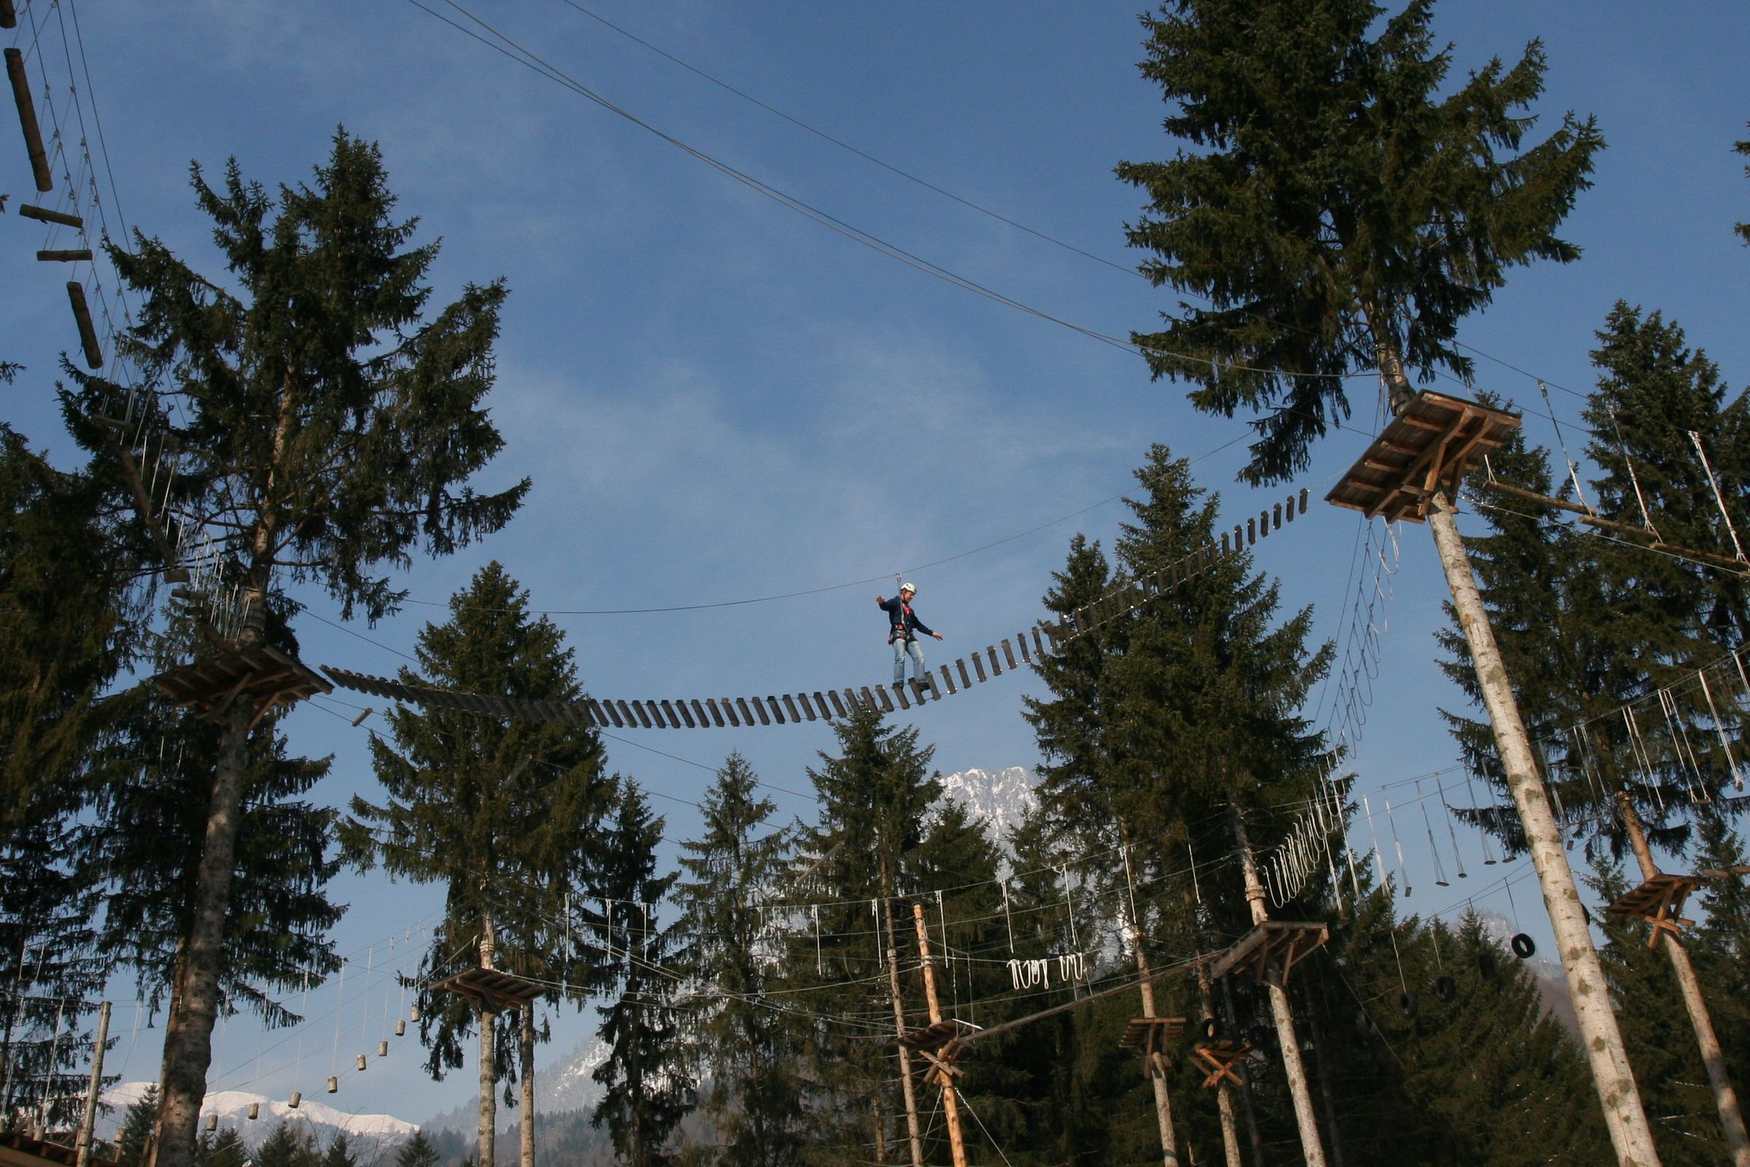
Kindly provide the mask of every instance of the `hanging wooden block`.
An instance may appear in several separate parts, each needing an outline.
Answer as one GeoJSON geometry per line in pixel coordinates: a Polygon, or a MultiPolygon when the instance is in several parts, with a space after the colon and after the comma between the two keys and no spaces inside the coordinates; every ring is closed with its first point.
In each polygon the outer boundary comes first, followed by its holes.
{"type": "Polygon", "coordinates": [[[1296,515],[1295,504],[1295,497],[1292,492],[1287,498],[1284,510],[1286,521],[1292,523],[1296,515]]]}
{"type": "Polygon", "coordinates": [[[356,1055],[355,1066],[356,1070],[360,1071],[364,1071],[367,1067],[368,1062],[365,1054],[361,1053],[356,1055]]]}
{"type": "Polygon", "coordinates": [[[988,646],[984,651],[989,660],[992,676],[1000,676],[1002,672],[1001,666],[998,660],[996,651],[994,646],[988,646]]]}
{"type": "Polygon", "coordinates": [[[403,1019],[397,1019],[395,1027],[395,1036],[400,1037],[405,1036],[406,1030],[406,1021],[403,1019]]]}
{"type": "Polygon", "coordinates": [[[1032,659],[1029,653],[1025,631],[1017,634],[1016,643],[1019,649],[1022,661],[1028,663],[1032,663],[1032,659]]]}
{"type": "Polygon", "coordinates": [[[624,725],[628,728],[638,728],[639,724],[637,716],[629,706],[627,701],[620,699],[616,699],[612,702],[624,719],[624,725]]]}
{"type": "Polygon", "coordinates": [[[88,262],[92,260],[94,254],[88,249],[63,249],[61,250],[40,250],[36,252],[36,260],[43,262],[88,262]]]}
{"type": "Polygon", "coordinates": [[[1301,515],[1307,514],[1308,502],[1308,490],[1303,488],[1299,491],[1298,500],[1298,510],[1301,515]]]}
{"type": "Polygon", "coordinates": [[[892,691],[900,709],[905,710],[909,710],[910,704],[907,698],[903,681],[892,684],[892,691]]]}
{"type": "Polygon", "coordinates": [[[1036,655],[1042,661],[1048,654],[1046,643],[1042,639],[1040,627],[1036,625],[1030,630],[1036,655]]]}
{"type": "Polygon", "coordinates": [[[1256,519],[1248,518],[1246,525],[1246,542],[1248,546],[1255,545],[1257,537],[1256,530],[1256,519]]]}
{"type": "Polygon", "coordinates": [[[387,1057],[389,1052],[389,1043],[387,1039],[379,1040],[377,1057],[382,1058],[387,1057]]]}
{"type": "Polygon", "coordinates": [[[957,692],[951,671],[949,666],[945,664],[940,667],[940,673],[948,694],[952,695],[957,692]]]}
{"type": "MultiPolygon", "coordinates": [[[[1279,503],[1273,505],[1272,512],[1272,528],[1279,530],[1282,526],[1282,505],[1279,503]]],[[[1292,505],[1289,512],[1292,516],[1292,505]]]]}
{"type": "Polygon", "coordinates": [[[639,725],[643,728],[653,728],[653,715],[655,716],[654,725],[658,728],[662,727],[660,716],[660,711],[655,710],[653,704],[647,701],[641,702],[635,699],[630,703],[634,713],[638,719],[639,725]]]}
{"type": "Polygon", "coordinates": [[[776,724],[785,724],[786,720],[783,710],[777,697],[769,694],[765,699],[773,718],[776,724]]]}
{"type": "Polygon", "coordinates": [[[218,1115],[214,1113],[206,1115],[205,1122],[205,1129],[209,1132],[216,1131],[218,1123],[218,1115]]]}
{"type": "MultiPolygon", "coordinates": [[[[809,695],[805,692],[800,692],[795,695],[795,700],[808,721],[818,720],[810,702],[809,695]]],[[[787,701],[791,698],[786,697],[787,701]]]]}
{"type": "Polygon", "coordinates": [[[828,696],[832,704],[835,715],[842,718],[848,716],[847,711],[841,700],[839,692],[835,690],[828,691],[828,696]]]}
{"type": "Polygon", "coordinates": [[[17,21],[14,0],[0,0],[0,29],[10,29],[16,27],[17,21]]]}
{"type": "Polygon", "coordinates": [[[253,1121],[259,1119],[260,1105],[258,1102],[250,1102],[246,1113],[247,1119],[253,1121]]]}
{"type": "Polygon", "coordinates": [[[984,683],[987,679],[987,675],[984,668],[982,660],[976,650],[972,655],[972,661],[977,677],[979,683],[984,683]]]}
{"type": "Polygon", "coordinates": [[[880,710],[883,714],[894,712],[894,706],[887,694],[885,688],[877,687],[874,692],[880,710]]]}
{"type": "Polygon", "coordinates": [[[792,695],[784,693],[781,697],[785,710],[788,715],[790,722],[795,723],[801,720],[792,695]]]}
{"type": "Polygon", "coordinates": [[[301,1092],[293,1089],[288,1099],[288,1108],[295,1110],[299,1108],[301,1101],[301,1092]]]}
{"type": "MultiPolygon", "coordinates": [[[[679,728],[682,724],[681,718],[677,715],[676,710],[669,700],[665,699],[660,702],[663,713],[666,717],[671,728],[679,728]]],[[[684,698],[680,703],[680,713],[686,713],[684,698]]],[[[686,728],[692,728],[690,717],[686,719],[686,728]]]]}
{"type": "MultiPolygon", "coordinates": [[[[757,716],[760,725],[765,726],[771,724],[769,715],[759,696],[755,696],[751,699],[753,711],[757,716]]],[[[752,719],[748,719],[748,725],[753,724],[752,719]]]]}
{"type": "Polygon", "coordinates": [[[610,719],[602,703],[592,698],[586,698],[586,704],[594,724],[599,727],[605,727],[610,724],[610,719]]]}
{"type": "Polygon", "coordinates": [[[77,281],[68,281],[67,286],[68,296],[79,333],[83,350],[88,366],[95,370],[102,369],[103,361],[83,288],[77,281]]]}
{"type": "Polygon", "coordinates": [[[1009,642],[1005,639],[1001,643],[1004,658],[1009,669],[1013,670],[1018,667],[1013,651],[1009,642]]]}
{"type": "Polygon", "coordinates": [[[29,81],[21,50],[10,47],[3,50],[37,191],[49,192],[53,185],[41,131],[34,108],[29,81]]]}
{"type": "Polygon", "coordinates": [[[409,1012],[409,1020],[416,1022],[420,1019],[420,1011],[417,1005],[414,1005],[409,1012]]]}
{"type": "Polygon", "coordinates": [[[699,699],[693,698],[689,700],[697,728],[708,728],[711,724],[704,707],[699,699]]]}
{"type": "Polygon", "coordinates": [[[725,726],[722,710],[717,705],[715,699],[707,698],[704,703],[704,708],[710,714],[711,723],[717,727],[725,726]]]}
{"type": "Polygon", "coordinates": [[[331,1094],[337,1093],[338,1089],[338,1077],[330,1075],[326,1080],[326,1091],[331,1094]]]}
{"type": "Polygon", "coordinates": [[[83,221],[81,217],[53,209],[22,203],[17,210],[20,217],[79,229],[83,229],[83,221]]]}

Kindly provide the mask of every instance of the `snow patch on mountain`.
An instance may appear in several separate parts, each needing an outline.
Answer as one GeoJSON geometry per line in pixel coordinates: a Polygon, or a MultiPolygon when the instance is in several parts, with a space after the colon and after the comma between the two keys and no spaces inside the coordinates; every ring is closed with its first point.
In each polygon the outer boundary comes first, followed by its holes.
{"type": "MultiPolygon", "coordinates": [[[[591,1078],[595,1069],[608,1059],[611,1049],[608,1043],[598,1038],[590,1038],[579,1043],[557,1064],[536,1069],[536,1114],[556,1114],[568,1111],[593,1110],[604,1089],[591,1078]]],[[[429,1119],[423,1126],[428,1131],[449,1130],[471,1136],[477,1129],[478,1109],[477,1098],[429,1119]]],[[[514,1112],[508,1121],[515,1122],[514,1112]]]]}
{"type": "MultiPolygon", "coordinates": [[[[207,1093],[201,1109],[203,1127],[208,1115],[217,1115],[219,1126],[238,1129],[249,1143],[259,1142],[282,1121],[306,1129],[322,1143],[334,1133],[344,1132],[350,1141],[387,1147],[409,1137],[419,1128],[416,1124],[385,1114],[350,1114],[306,1097],[295,1110],[283,1100],[243,1091],[216,1091],[207,1093]],[[251,1104],[259,1107],[258,1118],[251,1122],[247,1115],[251,1104]]],[[[119,1083],[104,1092],[103,1101],[110,1109],[98,1122],[98,1136],[112,1139],[128,1107],[139,1100],[153,1084],[146,1082],[119,1083]]]]}
{"type": "Polygon", "coordinates": [[[945,795],[963,806],[971,817],[982,824],[1006,854],[1010,833],[1037,804],[1037,778],[1027,767],[1010,766],[999,770],[967,769],[941,778],[945,795]]]}

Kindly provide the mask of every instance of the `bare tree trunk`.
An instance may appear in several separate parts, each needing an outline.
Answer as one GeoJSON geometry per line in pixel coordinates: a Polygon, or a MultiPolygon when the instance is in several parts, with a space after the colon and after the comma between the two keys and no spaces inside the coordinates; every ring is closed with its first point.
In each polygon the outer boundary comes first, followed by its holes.
{"type": "MultiPolygon", "coordinates": [[[[1255,1164],[1261,1167],[1267,1162],[1261,1130],[1258,1120],[1250,1076],[1243,1079],[1236,1092],[1239,1098],[1248,1140],[1255,1164]]],[[[1237,1037],[1240,1032],[1229,978],[1223,978],[1220,987],[1223,1013],[1229,1032],[1237,1037]]]]}
{"type": "Polygon", "coordinates": [[[520,1126],[520,1167],[535,1167],[535,1035],[532,1017],[533,1004],[525,1004],[520,1012],[519,1037],[519,1054],[521,1081],[521,1097],[523,1109],[520,1126]]]}
{"type": "MultiPolygon", "coordinates": [[[[154,1167],[193,1167],[199,1116],[212,1057],[211,1040],[218,1009],[218,975],[222,963],[241,811],[247,744],[257,713],[248,704],[235,701],[223,712],[223,729],[195,886],[191,896],[191,922],[184,951],[183,991],[176,1011],[167,1018],[164,1084],[158,1119],[159,1137],[154,1167]]],[[[285,374],[262,501],[250,539],[250,557],[244,594],[251,614],[238,640],[245,645],[258,644],[262,637],[280,519],[277,481],[296,411],[295,383],[289,368],[285,374]]]]}
{"type": "Polygon", "coordinates": [[[1321,1097],[1326,1111],[1326,1129],[1331,1152],[1332,1167],[1345,1167],[1334,1094],[1330,1074],[1330,1054],[1321,1020],[1322,1007],[1319,1002],[1310,1000],[1311,992],[1301,994],[1307,1004],[1321,1097]]]}
{"type": "MultiPolygon", "coordinates": [[[[1232,1093],[1225,1079],[1217,1084],[1218,1111],[1225,1155],[1226,1167],[1243,1167],[1239,1146],[1237,1125],[1232,1098],[1232,1093]]],[[[1218,1017],[1207,965],[1200,959],[1196,965],[1197,978],[1204,1015],[1210,1018],[1218,1017]]],[[[1255,1151],[1261,1165],[1261,1151],[1255,1151]]]]}
{"type": "MultiPolygon", "coordinates": [[[[904,1044],[898,1046],[902,1092],[906,1113],[910,1151],[913,1167],[923,1167],[922,1139],[915,1096],[910,1051],[904,1044]]],[[[887,933],[887,958],[892,1006],[897,1035],[903,1036],[906,1031],[898,965],[897,944],[890,895],[883,898],[883,909],[887,933]]]]}
{"type": "MultiPolygon", "coordinates": [[[[1276,969],[1268,969],[1266,973],[1266,988],[1271,1005],[1286,1077],[1293,1099],[1303,1156],[1308,1167],[1324,1167],[1325,1159],[1304,1065],[1295,1030],[1292,1007],[1276,969]]],[[[1237,805],[1231,805],[1230,815],[1239,849],[1247,897],[1254,925],[1262,925],[1267,918],[1262,887],[1248,841],[1243,820],[1237,805]]]]}
{"type": "MultiPolygon", "coordinates": [[[[478,1086],[479,1097],[477,1167],[494,1167],[496,1126],[496,1014],[482,1002],[479,1013],[479,1053],[478,1086]]],[[[481,968],[493,968],[495,945],[491,915],[483,916],[479,954],[481,968]]]]}
{"type": "Polygon", "coordinates": [[[75,1145],[75,1167],[88,1167],[91,1155],[94,1126],[101,1090],[104,1055],[111,1013],[111,1004],[108,1000],[101,1002],[98,1028],[93,1047],[91,1071],[84,1109],[75,1145]]]}
{"type": "MultiPolygon", "coordinates": [[[[1428,499],[1426,516],[1470,653],[1508,785],[1540,883],[1581,1039],[1620,1167],[1656,1167],[1659,1161],[1654,1143],[1557,824],[1543,787],[1526,728],[1455,521],[1455,506],[1439,488],[1428,499]]],[[[1413,396],[1398,352],[1388,339],[1377,344],[1378,368],[1390,391],[1394,412],[1402,412],[1413,396]]],[[[1374,311],[1367,314],[1376,338],[1386,336],[1374,311]]]]}
{"type": "Polygon", "coordinates": [[[1427,516],[1490,717],[1498,750],[1539,879],[1580,1034],[1620,1167],[1654,1167],[1659,1161],[1578,892],[1519,710],[1454,518],[1454,507],[1442,491],[1435,491],[1427,516]]]}
{"type": "MultiPolygon", "coordinates": [[[[935,978],[935,971],[930,955],[924,909],[921,904],[913,904],[914,921],[925,988],[928,1013],[932,1026],[943,1021],[935,978]]],[[[941,1097],[949,1135],[952,1167],[967,1167],[964,1137],[959,1117],[957,1089],[950,1075],[941,1074],[941,1097]]]]}
{"type": "MultiPolygon", "coordinates": [[[[1146,1069],[1151,1082],[1155,1104],[1164,1167],[1179,1167],[1176,1139],[1164,1065],[1151,1063],[1146,1069]]],[[[1143,949],[1140,930],[1132,919],[1129,926],[1139,980],[1142,1014],[1146,1018],[1156,1018],[1156,1005],[1149,961],[1143,949]]],[[[1160,1058],[1158,1054],[1151,1053],[1151,1058],[1160,1058]]]]}
{"type": "MultiPolygon", "coordinates": [[[[1661,938],[1696,1035],[1699,1049],[1714,1096],[1724,1136],[1735,1167],[1750,1167],[1750,1141],[1736,1094],[1727,1072],[1723,1052],[1692,963],[1685,948],[1676,935],[1667,931],[1661,938]]],[[[1644,879],[1651,879],[1660,873],[1651,853],[1641,821],[1627,792],[1620,790],[1616,798],[1644,879]]]]}

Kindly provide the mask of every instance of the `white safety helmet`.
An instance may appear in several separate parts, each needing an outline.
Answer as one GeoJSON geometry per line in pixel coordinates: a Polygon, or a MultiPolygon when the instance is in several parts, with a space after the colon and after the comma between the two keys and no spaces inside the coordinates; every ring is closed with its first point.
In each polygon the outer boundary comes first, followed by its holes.
{"type": "Polygon", "coordinates": [[[901,584],[900,591],[903,593],[908,592],[915,595],[918,591],[914,583],[907,581],[901,584]]]}

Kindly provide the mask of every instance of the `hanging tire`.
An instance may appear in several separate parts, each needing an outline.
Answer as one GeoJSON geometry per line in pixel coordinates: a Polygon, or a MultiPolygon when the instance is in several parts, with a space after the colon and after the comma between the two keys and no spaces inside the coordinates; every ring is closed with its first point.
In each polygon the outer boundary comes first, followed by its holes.
{"type": "Polygon", "coordinates": [[[1511,949],[1520,960],[1528,959],[1536,953],[1535,943],[1529,935],[1521,932],[1514,935],[1511,940],[1511,949]]]}
{"type": "Polygon", "coordinates": [[[1479,951],[1477,959],[1479,970],[1485,978],[1493,979],[1497,970],[1496,954],[1490,946],[1479,951]]]}
{"type": "Polygon", "coordinates": [[[1404,1015],[1413,1017],[1417,1011],[1418,1003],[1417,997],[1412,993],[1406,991],[1399,994],[1398,1005],[1404,1015]]]}
{"type": "Polygon", "coordinates": [[[1437,998],[1444,1003],[1450,1003],[1456,999],[1457,993],[1456,979],[1448,975],[1437,976],[1434,982],[1434,992],[1437,998]]]}

